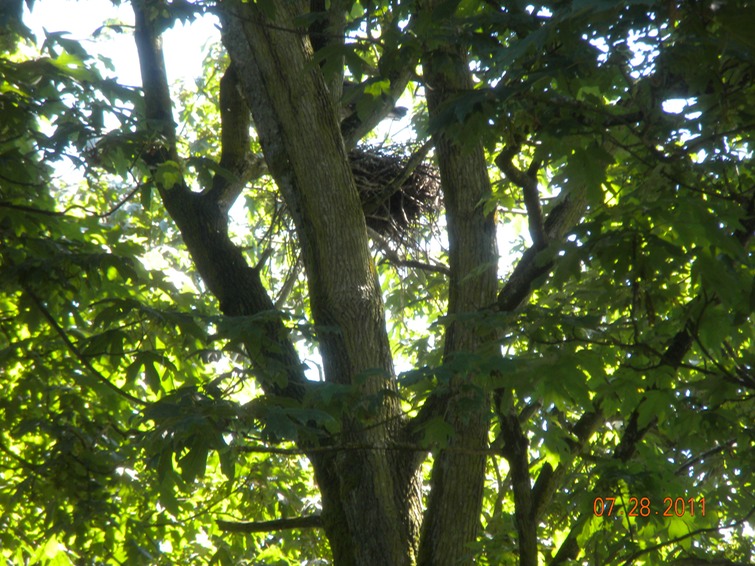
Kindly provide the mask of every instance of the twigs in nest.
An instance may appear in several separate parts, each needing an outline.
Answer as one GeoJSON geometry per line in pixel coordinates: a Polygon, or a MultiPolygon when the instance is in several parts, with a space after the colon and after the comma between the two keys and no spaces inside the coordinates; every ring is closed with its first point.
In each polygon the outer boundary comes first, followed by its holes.
{"type": "Polygon", "coordinates": [[[395,148],[358,147],[348,153],[357,188],[359,192],[368,226],[380,234],[399,241],[403,239],[412,224],[422,216],[436,210],[439,191],[439,180],[436,170],[423,162],[430,145],[426,144],[410,156],[395,148]]]}

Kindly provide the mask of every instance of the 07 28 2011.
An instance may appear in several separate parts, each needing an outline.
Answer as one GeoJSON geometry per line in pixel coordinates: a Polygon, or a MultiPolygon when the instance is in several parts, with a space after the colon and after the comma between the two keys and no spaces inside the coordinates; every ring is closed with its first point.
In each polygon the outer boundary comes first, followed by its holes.
{"type": "Polygon", "coordinates": [[[705,517],[706,509],[705,496],[687,498],[681,497],[663,497],[661,502],[654,502],[648,497],[608,497],[595,497],[593,501],[593,512],[595,516],[604,517],[624,516],[633,517],[648,517],[652,516],[667,517],[676,517],[701,515],[705,517]]]}

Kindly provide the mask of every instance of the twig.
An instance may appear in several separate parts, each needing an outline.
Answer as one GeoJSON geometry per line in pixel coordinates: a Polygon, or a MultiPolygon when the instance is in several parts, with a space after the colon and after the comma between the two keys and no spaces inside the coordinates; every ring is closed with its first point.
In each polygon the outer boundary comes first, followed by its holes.
{"type": "Polygon", "coordinates": [[[397,253],[392,249],[387,241],[376,231],[368,226],[367,231],[369,236],[378,246],[384,254],[387,260],[391,263],[395,265],[415,268],[446,275],[450,275],[450,269],[446,266],[441,264],[434,265],[414,260],[409,260],[401,259],[397,253]]]}
{"type": "Polygon", "coordinates": [[[132,402],[141,406],[146,406],[147,402],[128,393],[111,382],[97,370],[93,367],[76,346],[70,339],[63,328],[59,325],[50,312],[32,290],[26,285],[22,283],[22,288],[30,297],[43,316],[59,336],[69,350],[90,373],[103,385],[112,391],[132,402]]]}
{"type": "Polygon", "coordinates": [[[413,152],[400,173],[383,189],[382,193],[388,198],[400,190],[402,186],[409,178],[419,165],[421,165],[433,144],[432,140],[428,139],[420,148],[413,152]]]}
{"type": "Polygon", "coordinates": [[[701,528],[687,533],[687,534],[650,546],[646,547],[634,552],[628,556],[622,564],[622,566],[627,566],[633,563],[638,557],[649,553],[664,547],[669,546],[703,533],[712,532],[718,532],[722,530],[733,528],[743,524],[748,521],[751,516],[755,513],[755,508],[752,508],[745,517],[735,521],[726,526],[720,526],[701,528]]]}
{"type": "Polygon", "coordinates": [[[683,475],[692,467],[697,463],[704,460],[713,455],[726,450],[730,448],[736,444],[736,440],[730,440],[727,442],[717,446],[695,457],[689,459],[680,466],[675,473],[675,475],[683,475]]]}

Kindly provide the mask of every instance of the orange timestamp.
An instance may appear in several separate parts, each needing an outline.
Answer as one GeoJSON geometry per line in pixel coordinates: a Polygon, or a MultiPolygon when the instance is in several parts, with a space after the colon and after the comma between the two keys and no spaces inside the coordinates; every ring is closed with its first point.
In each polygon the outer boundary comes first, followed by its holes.
{"type": "MultiPolygon", "coordinates": [[[[617,497],[595,497],[593,504],[594,515],[600,517],[624,516],[633,517],[647,517],[654,516],[671,517],[694,516],[698,514],[705,517],[706,511],[706,504],[705,497],[696,498],[664,497],[661,507],[654,506],[649,497],[628,497],[628,505],[616,505],[617,497]]],[[[623,497],[619,500],[623,503],[623,497]]]]}

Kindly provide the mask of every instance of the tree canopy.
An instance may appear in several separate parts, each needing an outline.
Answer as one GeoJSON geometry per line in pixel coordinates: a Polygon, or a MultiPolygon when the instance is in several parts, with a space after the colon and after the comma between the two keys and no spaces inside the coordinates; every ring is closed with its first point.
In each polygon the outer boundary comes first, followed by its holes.
{"type": "Polygon", "coordinates": [[[755,124],[755,7],[747,0],[554,0],[545,2],[449,0],[130,0],[134,21],[103,21],[96,38],[133,35],[143,84],[126,85],[96,47],[53,30],[35,38],[23,22],[23,2],[13,0],[0,11],[0,379],[0,555],[9,564],[550,564],[748,564],[753,560],[755,504],[755,174],[751,165],[755,124]],[[194,84],[170,84],[160,41],[166,29],[211,17],[220,31],[194,84]]]}

